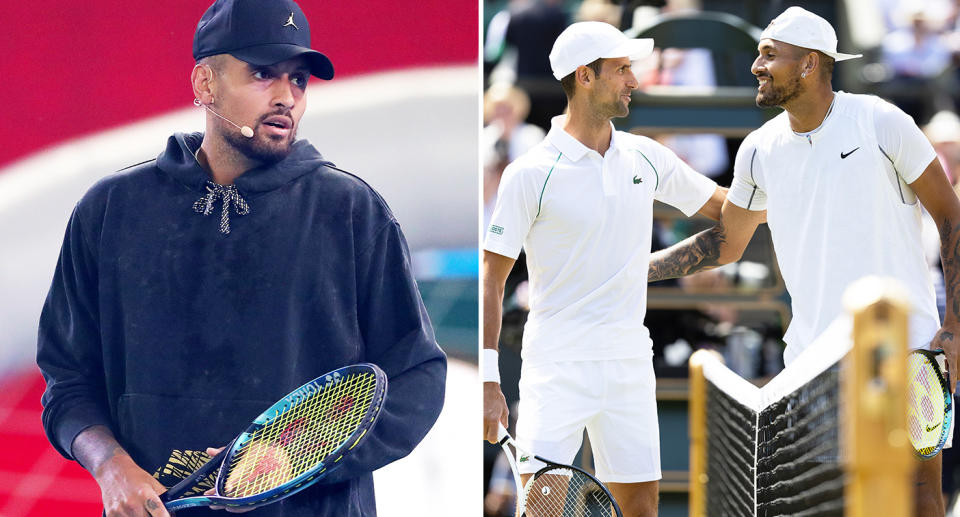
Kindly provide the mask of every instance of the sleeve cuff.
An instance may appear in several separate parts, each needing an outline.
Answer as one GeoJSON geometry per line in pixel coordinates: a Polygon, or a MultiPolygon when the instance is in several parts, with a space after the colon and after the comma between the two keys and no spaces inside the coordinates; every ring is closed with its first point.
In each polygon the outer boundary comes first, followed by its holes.
{"type": "MultiPolygon", "coordinates": [[[[96,425],[102,425],[112,430],[111,422],[102,415],[100,411],[92,407],[80,407],[72,408],[56,416],[57,424],[55,429],[48,429],[48,435],[53,446],[61,455],[70,460],[77,460],[72,452],[72,445],[77,436],[86,429],[96,425]]],[[[46,421],[45,425],[50,426],[46,421]]]]}
{"type": "Polygon", "coordinates": [[[741,208],[753,211],[761,211],[766,210],[766,198],[765,193],[755,186],[751,186],[740,182],[736,177],[727,193],[726,199],[735,205],[741,208]]]}
{"type": "Polygon", "coordinates": [[[499,254],[515,260],[518,258],[521,248],[510,246],[506,244],[494,241],[488,240],[484,244],[484,250],[499,254]]]}
{"type": "Polygon", "coordinates": [[[710,178],[698,174],[697,181],[698,196],[689,206],[677,206],[688,218],[697,213],[711,198],[717,188],[717,184],[710,178]]]}
{"type": "Polygon", "coordinates": [[[903,180],[909,185],[916,181],[923,173],[932,162],[939,159],[935,151],[931,153],[931,154],[926,161],[923,161],[924,165],[920,166],[916,171],[911,171],[910,175],[904,175],[903,180]]]}

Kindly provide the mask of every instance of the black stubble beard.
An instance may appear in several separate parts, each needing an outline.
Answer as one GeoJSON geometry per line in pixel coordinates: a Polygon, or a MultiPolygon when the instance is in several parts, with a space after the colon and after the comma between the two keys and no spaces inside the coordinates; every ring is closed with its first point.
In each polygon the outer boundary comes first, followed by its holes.
{"type": "MultiPolygon", "coordinates": [[[[256,129],[253,138],[248,138],[244,136],[237,130],[231,130],[235,128],[227,128],[224,134],[224,139],[229,145],[249,159],[253,161],[268,165],[274,164],[286,158],[291,153],[293,144],[296,140],[296,128],[294,128],[285,146],[279,147],[272,145],[266,144],[259,139],[256,129]]],[[[271,143],[276,142],[268,137],[264,137],[269,139],[271,143]]],[[[254,127],[259,128],[261,124],[259,123],[254,127]]]]}
{"type": "Polygon", "coordinates": [[[801,89],[799,77],[795,77],[779,88],[775,86],[771,76],[767,75],[766,77],[771,78],[769,90],[766,94],[758,92],[755,100],[757,107],[781,107],[799,95],[801,89]]]}

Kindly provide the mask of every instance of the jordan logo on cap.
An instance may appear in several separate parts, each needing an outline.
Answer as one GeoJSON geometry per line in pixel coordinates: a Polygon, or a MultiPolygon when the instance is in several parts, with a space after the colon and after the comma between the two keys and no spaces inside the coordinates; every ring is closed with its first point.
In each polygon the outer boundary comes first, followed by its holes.
{"type": "Polygon", "coordinates": [[[299,31],[299,27],[295,24],[293,18],[294,14],[295,13],[291,12],[289,17],[285,24],[281,27],[292,26],[299,31]]]}

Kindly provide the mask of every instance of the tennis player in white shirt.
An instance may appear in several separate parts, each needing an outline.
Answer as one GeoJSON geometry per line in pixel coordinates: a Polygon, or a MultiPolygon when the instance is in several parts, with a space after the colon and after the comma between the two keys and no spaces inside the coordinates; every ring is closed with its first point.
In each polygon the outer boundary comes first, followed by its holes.
{"type": "MultiPolygon", "coordinates": [[[[790,7],[770,23],[761,35],[752,71],[759,81],[757,105],[782,107],[785,111],[750,134],[741,145],[735,161],[734,179],[722,209],[722,219],[716,226],[652,256],[648,277],[650,281],[678,277],[738,260],[757,227],[766,217],[782,274],[792,300],[793,317],[785,336],[785,362],[790,363],[842,312],[841,294],[852,282],[865,275],[896,276],[908,289],[914,310],[908,326],[911,348],[943,348],[955,380],[960,324],[960,206],[932,147],[908,115],[878,97],[832,91],[831,79],[834,62],[861,56],[836,52],[836,33],[827,21],[799,7],[790,7]],[[939,227],[947,300],[946,319],[941,327],[933,287],[925,264],[921,240],[920,201],[939,227]]],[[[944,515],[940,478],[941,456],[917,464],[916,515],[944,515]]]]}
{"type": "MultiPolygon", "coordinates": [[[[498,423],[507,424],[507,407],[499,385],[497,353],[505,281],[521,249],[525,249],[530,286],[530,312],[523,335],[517,441],[527,450],[555,461],[570,463],[581,446],[584,427],[590,436],[598,478],[607,485],[627,516],[656,516],[660,460],[651,339],[643,324],[646,306],[646,269],[650,255],[653,199],[671,204],[689,216],[699,212],[718,220],[724,192],[711,180],[694,171],[669,150],[651,139],[614,130],[610,119],[627,115],[632,91],[638,87],[630,63],[651,53],[653,40],[629,39],[613,26],[598,21],[572,24],[558,37],[550,55],[551,68],[568,96],[568,114],[554,118],[546,139],[507,167],[500,183],[497,203],[485,236],[483,265],[484,341],[484,438],[495,443],[498,423]]],[[[542,464],[521,459],[519,465],[524,483],[542,464]]]]}

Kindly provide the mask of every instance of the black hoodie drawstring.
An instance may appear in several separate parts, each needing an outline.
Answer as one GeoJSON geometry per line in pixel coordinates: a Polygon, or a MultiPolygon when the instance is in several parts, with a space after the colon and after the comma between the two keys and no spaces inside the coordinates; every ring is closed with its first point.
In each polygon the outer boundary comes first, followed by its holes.
{"type": "Polygon", "coordinates": [[[194,211],[205,216],[210,215],[213,210],[213,206],[217,198],[221,198],[223,201],[220,224],[220,232],[226,235],[230,233],[229,212],[232,203],[236,214],[241,216],[249,214],[249,207],[246,201],[242,198],[234,185],[221,185],[210,181],[206,181],[207,194],[198,200],[193,205],[194,211]]]}

